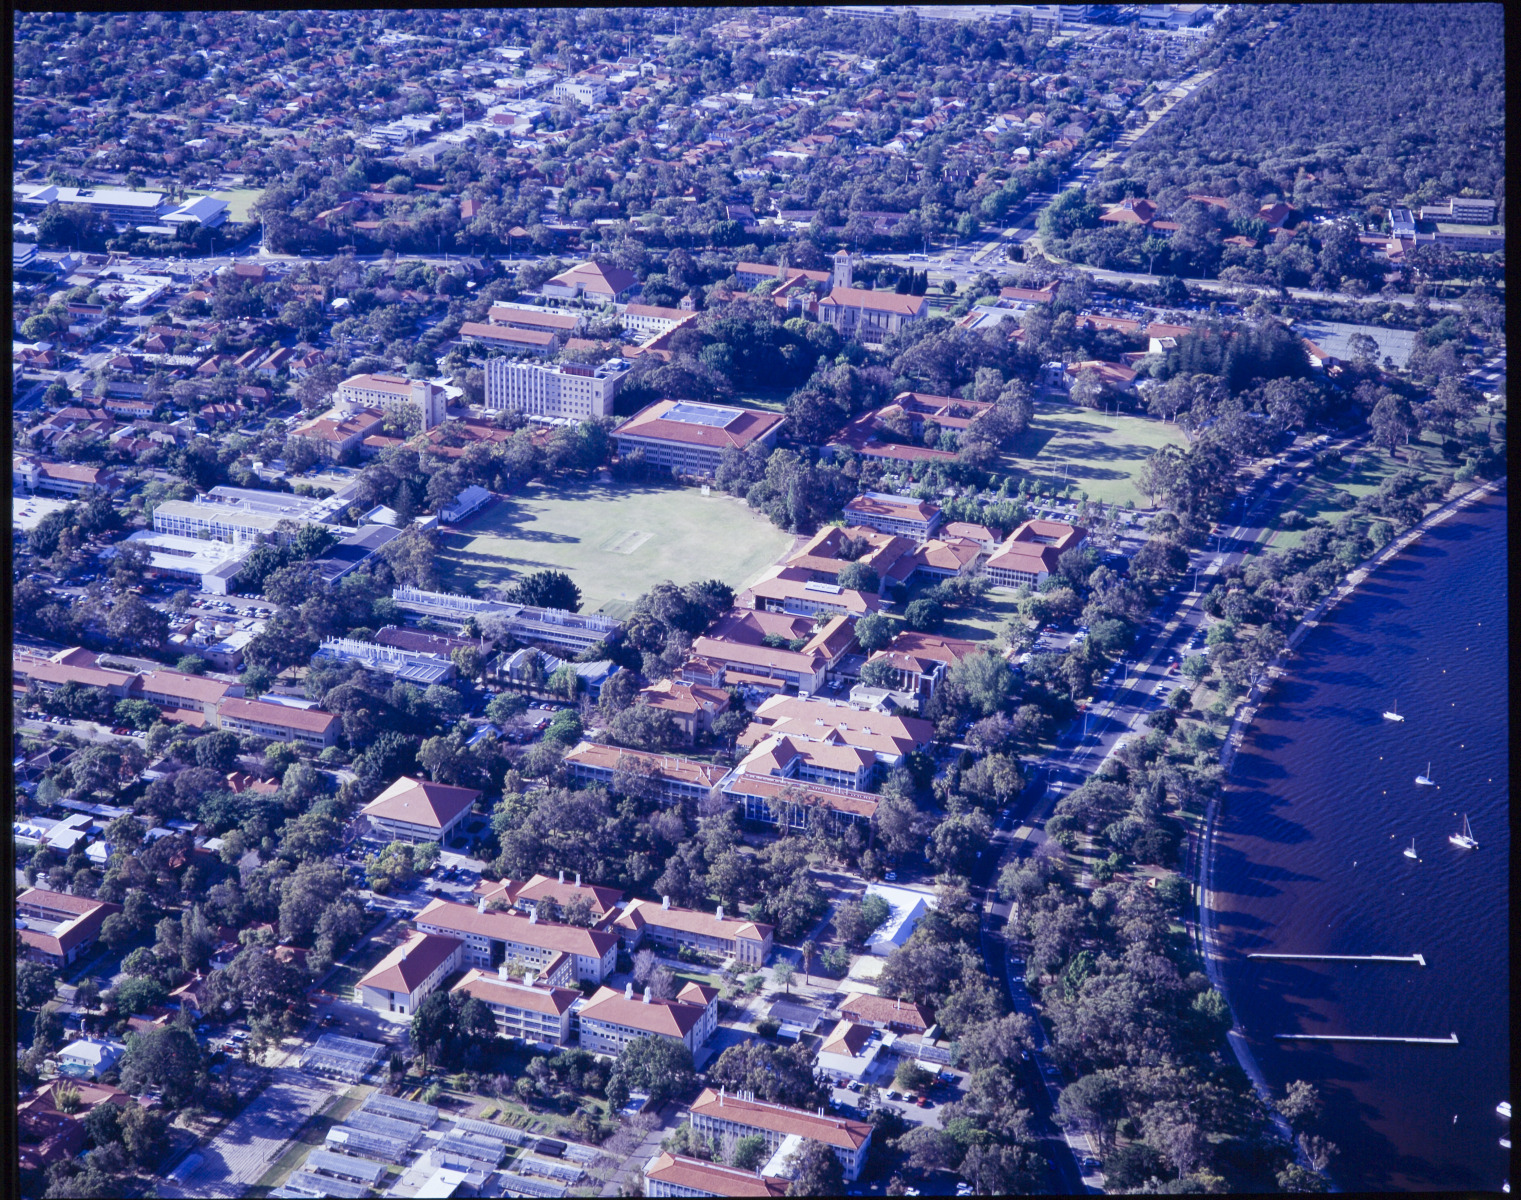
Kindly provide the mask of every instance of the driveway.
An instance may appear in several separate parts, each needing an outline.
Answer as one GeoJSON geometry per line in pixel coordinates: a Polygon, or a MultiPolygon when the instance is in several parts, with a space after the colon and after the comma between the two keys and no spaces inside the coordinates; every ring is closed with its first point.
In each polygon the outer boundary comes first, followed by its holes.
{"type": "MultiPolygon", "coordinates": [[[[674,1101],[660,1109],[637,1145],[631,1152],[627,1153],[600,1192],[601,1197],[614,1197],[627,1194],[626,1189],[633,1184],[634,1175],[658,1152],[661,1142],[678,1127],[682,1120],[683,1107],[674,1101]]],[[[630,1124],[648,1122],[647,1114],[639,1114],[630,1124]]],[[[604,1144],[604,1153],[610,1148],[604,1144]]]]}

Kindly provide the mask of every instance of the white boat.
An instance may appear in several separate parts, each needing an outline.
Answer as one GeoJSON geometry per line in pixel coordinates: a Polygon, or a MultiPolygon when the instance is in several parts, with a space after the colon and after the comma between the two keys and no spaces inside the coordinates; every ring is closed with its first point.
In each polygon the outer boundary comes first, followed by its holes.
{"type": "Polygon", "coordinates": [[[1417,859],[1417,853],[1413,837],[1412,840],[1411,845],[1403,851],[1403,855],[1411,859],[1417,859]]]}
{"type": "Polygon", "coordinates": [[[1397,700],[1392,709],[1382,713],[1384,719],[1396,722],[1405,722],[1405,717],[1397,712],[1397,700]]]}
{"type": "Polygon", "coordinates": [[[1415,784],[1422,786],[1435,786],[1434,781],[1430,776],[1431,764],[1429,761],[1428,766],[1425,772],[1415,777],[1415,784]]]}
{"type": "Polygon", "coordinates": [[[1449,841],[1460,848],[1472,850],[1478,848],[1478,844],[1472,833],[1467,816],[1464,814],[1462,831],[1449,836],[1449,841]]]}

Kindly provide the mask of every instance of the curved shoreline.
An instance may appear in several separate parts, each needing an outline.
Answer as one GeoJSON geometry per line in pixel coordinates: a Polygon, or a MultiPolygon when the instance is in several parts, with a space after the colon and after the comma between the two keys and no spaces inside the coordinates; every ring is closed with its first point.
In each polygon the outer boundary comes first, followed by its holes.
{"type": "MultiPolygon", "coordinates": [[[[1412,546],[1424,533],[1480,499],[1487,498],[1505,485],[1507,476],[1501,476],[1448,501],[1347,573],[1340,583],[1303,616],[1288,637],[1283,651],[1263,670],[1234,717],[1219,759],[1227,780],[1236,753],[1254,718],[1262,696],[1276,679],[1284,675],[1286,658],[1337,604],[1353,595],[1374,570],[1412,546]]],[[[1302,1167],[1308,1167],[1287,1123],[1273,1108],[1272,1092],[1236,1020],[1214,942],[1212,893],[1214,835],[1224,798],[1223,794],[1210,800],[1199,839],[1197,875],[1199,950],[1209,981],[1231,1007],[1233,1025],[1227,1036],[1238,1063],[1271,1113],[1280,1135],[1293,1147],[1302,1167]]],[[[1341,1190],[1327,1177],[1331,1191],[1341,1190]]]]}

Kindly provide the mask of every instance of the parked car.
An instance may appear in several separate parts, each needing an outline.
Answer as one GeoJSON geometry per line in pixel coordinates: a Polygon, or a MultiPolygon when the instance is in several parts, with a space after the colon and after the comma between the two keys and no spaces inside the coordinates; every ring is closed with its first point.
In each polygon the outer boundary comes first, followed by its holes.
{"type": "Polygon", "coordinates": [[[1101,1167],[1101,1163],[1099,1159],[1091,1156],[1085,1156],[1080,1163],[1085,1172],[1098,1171],[1101,1167]]]}
{"type": "Polygon", "coordinates": [[[889,870],[884,875],[884,879],[889,882],[895,882],[897,879],[897,872],[889,870]]]}

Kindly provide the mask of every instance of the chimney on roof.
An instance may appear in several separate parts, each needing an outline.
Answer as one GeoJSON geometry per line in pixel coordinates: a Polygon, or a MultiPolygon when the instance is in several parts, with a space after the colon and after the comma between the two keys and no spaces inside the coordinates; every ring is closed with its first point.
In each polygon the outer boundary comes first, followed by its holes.
{"type": "Polygon", "coordinates": [[[669,910],[670,906],[670,897],[667,895],[662,895],[662,904],[661,906],[663,910],[669,910]]]}
{"type": "Polygon", "coordinates": [[[538,909],[536,904],[535,907],[530,912],[530,923],[537,923],[538,909]]]}
{"type": "Polygon", "coordinates": [[[719,1105],[723,1106],[726,1090],[726,1085],[721,1087],[719,1099],[719,1105]]]}
{"type": "Polygon", "coordinates": [[[582,887],[581,875],[580,872],[576,872],[575,879],[575,885],[578,889],[582,887]]]}
{"type": "Polygon", "coordinates": [[[625,999],[632,999],[632,994],[633,984],[631,980],[625,984],[625,999]]]}
{"type": "Polygon", "coordinates": [[[537,972],[530,971],[525,973],[523,980],[524,985],[530,987],[534,986],[538,977],[537,972]]]}
{"type": "Polygon", "coordinates": [[[498,966],[498,976],[501,981],[508,981],[510,978],[508,965],[505,961],[498,966]]]}
{"type": "Polygon", "coordinates": [[[721,922],[724,918],[724,910],[723,905],[717,905],[716,915],[716,919],[721,922]]]}
{"type": "Polygon", "coordinates": [[[565,881],[563,868],[558,871],[558,881],[561,885],[565,881]]]}
{"type": "Polygon", "coordinates": [[[652,986],[646,985],[643,992],[643,1004],[650,1004],[652,999],[652,986]]]}
{"type": "Polygon", "coordinates": [[[478,901],[477,906],[477,912],[484,914],[486,911],[486,900],[483,895],[478,901]]]}

